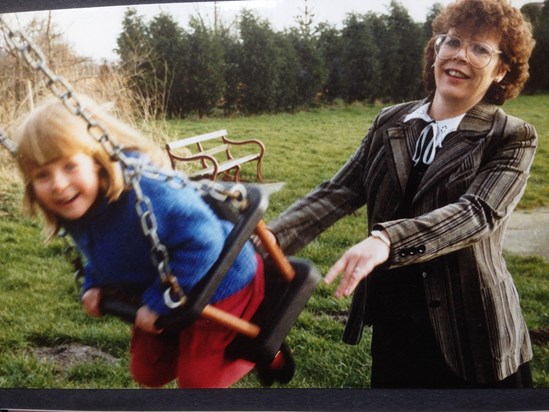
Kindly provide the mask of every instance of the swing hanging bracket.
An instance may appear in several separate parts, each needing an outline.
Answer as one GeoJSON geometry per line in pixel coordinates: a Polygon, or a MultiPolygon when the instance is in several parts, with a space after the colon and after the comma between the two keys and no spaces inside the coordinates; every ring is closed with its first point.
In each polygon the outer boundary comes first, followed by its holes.
{"type": "Polygon", "coordinates": [[[164,303],[171,309],[175,309],[179,307],[187,302],[187,297],[177,281],[176,277],[171,274],[167,276],[166,281],[170,283],[170,287],[166,288],[163,294],[164,303]],[[172,295],[177,296],[177,300],[172,299],[172,295]]]}

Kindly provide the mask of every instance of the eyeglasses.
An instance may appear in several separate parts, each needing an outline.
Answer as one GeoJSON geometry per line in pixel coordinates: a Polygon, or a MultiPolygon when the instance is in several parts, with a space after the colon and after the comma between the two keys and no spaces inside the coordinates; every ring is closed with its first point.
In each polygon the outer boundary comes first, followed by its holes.
{"type": "MultiPolygon", "coordinates": [[[[479,42],[467,42],[467,46],[466,53],[469,63],[476,68],[484,68],[490,63],[494,54],[501,54],[503,51],[496,50],[488,44],[479,42]]],[[[456,57],[463,46],[463,42],[459,37],[448,34],[437,35],[434,47],[435,53],[437,57],[443,60],[448,60],[456,57]]]]}

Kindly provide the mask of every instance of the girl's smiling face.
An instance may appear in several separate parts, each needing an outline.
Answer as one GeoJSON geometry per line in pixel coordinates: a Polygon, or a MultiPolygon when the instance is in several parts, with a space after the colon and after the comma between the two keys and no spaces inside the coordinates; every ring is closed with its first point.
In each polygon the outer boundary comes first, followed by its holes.
{"type": "Polygon", "coordinates": [[[95,202],[100,191],[99,166],[92,157],[81,152],[51,162],[33,169],[31,173],[31,183],[37,202],[47,210],[65,220],[73,220],[81,218],[91,207],[95,202]]]}
{"type": "Polygon", "coordinates": [[[434,70],[436,85],[435,100],[444,104],[450,105],[463,112],[468,110],[481,101],[492,83],[500,81],[506,72],[502,67],[500,55],[496,53],[492,55],[491,60],[486,67],[478,68],[470,64],[467,50],[469,42],[481,42],[488,45],[494,50],[499,50],[499,37],[495,34],[485,34],[481,36],[464,36],[450,29],[449,34],[459,36],[462,40],[462,47],[454,58],[443,60],[437,57],[434,66],[434,70]]]}

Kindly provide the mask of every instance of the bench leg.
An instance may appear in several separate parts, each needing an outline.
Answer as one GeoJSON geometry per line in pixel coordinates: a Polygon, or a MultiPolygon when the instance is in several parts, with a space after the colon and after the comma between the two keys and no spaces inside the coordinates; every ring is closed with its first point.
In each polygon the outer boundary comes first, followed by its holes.
{"type": "Polygon", "coordinates": [[[241,179],[240,177],[240,173],[241,167],[239,164],[236,168],[235,173],[235,182],[239,183],[241,179]]]}
{"type": "Polygon", "coordinates": [[[263,177],[261,171],[261,159],[259,159],[257,163],[257,176],[259,181],[262,182],[263,182],[263,177]]]}
{"type": "Polygon", "coordinates": [[[225,181],[229,181],[240,182],[240,172],[241,166],[237,165],[232,168],[224,171],[223,172],[223,180],[225,181]],[[234,177],[232,173],[232,172],[234,169],[234,177]]]}

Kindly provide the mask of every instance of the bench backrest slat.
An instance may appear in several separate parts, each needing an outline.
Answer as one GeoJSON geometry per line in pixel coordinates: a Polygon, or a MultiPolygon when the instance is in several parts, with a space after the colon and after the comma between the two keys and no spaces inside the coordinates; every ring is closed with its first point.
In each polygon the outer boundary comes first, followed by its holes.
{"type": "Polygon", "coordinates": [[[230,149],[230,145],[228,144],[222,144],[222,145],[214,147],[210,149],[206,150],[203,151],[202,154],[209,155],[214,155],[221,152],[226,151],[230,149]]]}
{"type": "Polygon", "coordinates": [[[172,150],[180,147],[186,146],[204,141],[222,137],[227,135],[227,131],[224,129],[212,132],[191,137],[182,139],[168,143],[167,142],[167,146],[172,150]]]}

